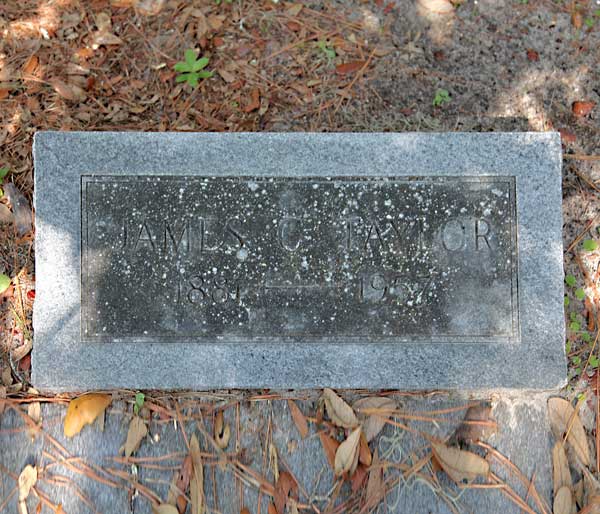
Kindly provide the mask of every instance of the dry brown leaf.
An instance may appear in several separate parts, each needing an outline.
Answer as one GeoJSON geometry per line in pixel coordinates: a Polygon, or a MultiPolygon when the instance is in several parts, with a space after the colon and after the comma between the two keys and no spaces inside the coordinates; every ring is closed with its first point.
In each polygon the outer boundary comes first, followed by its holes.
{"type": "Polygon", "coordinates": [[[6,403],[2,401],[1,400],[6,400],[7,390],[6,386],[2,385],[0,385],[0,416],[4,411],[6,406],[6,403]]]}
{"type": "Polygon", "coordinates": [[[366,491],[366,501],[368,506],[371,507],[375,506],[383,496],[385,490],[383,486],[383,468],[380,462],[377,448],[376,448],[373,455],[372,463],[369,474],[366,491]]]}
{"type": "Polygon", "coordinates": [[[581,29],[581,28],[583,24],[583,16],[581,12],[576,9],[572,11],[571,18],[571,22],[573,26],[577,29],[581,29]]]}
{"type": "Polygon", "coordinates": [[[553,472],[553,485],[554,483],[553,492],[555,496],[560,488],[566,486],[571,488],[572,484],[572,480],[566,453],[562,441],[558,441],[555,445],[552,452],[553,472]]]}
{"type": "Polygon", "coordinates": [[[350,478],[351,490],[354,493],[363,488],[368,475],[368,467],[363,464],[359,463],[355,471],[350,478]]]}
{"type": "Polygon", "coordinates": [[[82,88],[76,85],[72,84],[68,84],[61,80],[56,78],[49,80],[49,82],[55,91],[62,97],[67,100],[72,101],[81,101],[86,97],[85,92],[82,88]]]}
{"type": "Polygon", "coordinates": [[[595,106],[595,102],[591,101],[575,101],[572,105],[572,110],[575,115],[579,117],[583,117],[591,113],[595,106]]]}
{"type": "Polygon", "coordinates": [[[333,438],[322,432],[319,435],[326,457],[332,469],[335,469],[335,457],[337,450],[340,445],[338,441],[333,438]]]}
{"type": "Polygon", "coordinates": [[[219,411],[215,417],[214,432],[215,440],[220,449],[224,449],[227,447],[230,439],[230,428],[229,424],[225,424],[224,419],[223,411],[219,411]]]}
{"type": "Polygon", "coordinates": [[[207,19],[209,25],[214,31],[218,31],[222,26],[227,16],[223,15],[209,15],[207,19]]]}
{"type": "Polygon", "coordinates": [[[361,430],[360,442],[359,447],[359,462],[363,464],[367,467],[371,466],[372,460],[372,455],[368,445],[368,443],[364,433],[365,432],[361,430]]]}
{"type": "Polygon", "coordinates": [[[381,432],[390,416],[390,411],[397,409],[397,404],[393,399],[385,397],[367,397],[359,400],[353,404],[353,408],[363,423],[363,430],[368,443],[371,441],[381,432]],[[366,412],[368,411],[380,411],[378,412],[366,412]]]}
{"type": "Polygon", "coordinates": [[[141,14],[146,16],[150,16],[158,14],[164,6],[166,0],[135,0],[134,5],[136,10],[141,14]]]}
{"type": "Polygon", "coordinates": [[[297,491],[298,485],[290,473],[284,471],[280,473],[279,480],[277,480],[275,487],[275,494],[274,499],[276,511],[280,514],[285,514],[285,509],[290,493],[295,493],[297,491]]]}
{"type": "Polygon", "coordinates": [[[322,396],[324,400],[327,412],[332,422],[338,426],[345,428],[354,428],[359,425],[359,420],[351,407],[331,389],[325,388],[322,396]]]}
{"type": "Polygon", "coordinates": [[[571,514],[572,509],[573,505],[572,493],[570,488],[566,486],[560,488],[554,497],[553,510],[553,514],[571,514]]]}
{"type": "Polygon", "coordinates": [[[427,11],[436,14],[450,14],[454,12],[454,6],[450,0],[418,0],[418,5],[423,8],[427,11]]]}
{"type": "Polygon", "coordinates": [[[584,466],[589,466],[590,462],[590,451],[585,430],[578,416],[569,402],[562,398],[555,397],[548,400],[548,414],[552,430],[557,440],[562,439],[570,424],[568,436],[566,440],[584,466]]]}
{"type": "Polygon", "coordinates": [[[574,484],[573,488],[574,498],[579,508],[582,508],[584,504],[583,502],[584,496],[584,482],[583,478],[574,484]]]}
{"type": "Polygon", "coordinates": [[[600,483],[589,470],[585,467],[582,468],[583,478],[583,504],[588,505],[592,502],[591,498],[600,496],[600,483]]]}
{"type": "Polygon", "coordinates": [[[299,14],[303,7],[303,5],[299,3],[292,4],[292,5],[286,9],[286,14],[291,17],[295,17],[299,14]]]}
{"type": "Polygon", "coordinates": [[[335,474],[339,476],[347,472],[351,475],[355,470],[358,463],[360,440],[362,431],[360,427],[358,427],[349,435],[347,439],[340,444],[335,455],[335,463],[334,470],[335,474]]]}
{"type": "Polygon", "coordinates": [[[179,514],[179,512],[175,506],[166,503],[158,506],[153,506],[152,508],[153,514],[179,514]]]}
{"type": "Polygon", "coordinates": [[[269,503],[268,508],[268,514],[278,514],[277,510],[274,504],[273,503],[269,503]]]}
{"type": "Polygon", "coordinates": [[[308,424],[306,418],[297,405],[293,400],[288,400],[288,404],[292,418],[300,434],[302,439],[306,438],[308,436],[309,430],[308,424]]]}
{"type": "Polygon", "coordinates": [[[36,484],[38,476],[37,470],[38,469],[30,465],[26,465],[21,472],[18,478],[18,482],[19,502],[25,501],[29,495],[31,488],[36,484]]]}
{"type": "Polygon", "coordinates": [[[203,514],[205,510],[204,493],[204,485],[203,466],[199,443],[195,433],[190,440],[190,453],[192,461],[192,475],[190,481],[191,514],[203,514]]]}
{"type": "Polygon", "coordinates": [[[240,512],[240,514],[251,514],[249,509],[245,507],[243,507],[240,512]]]}
{"type": "Polygon", "coordinates": [[[187,499],[184,492],[188,489],[193,468],[191,455],[187,455],[182,464],[181,468],[178,473],[174,475],[172,485],[175,484],[175,488],[170,487],[169,490],[166,503],[176,506],[181,514],[183,514],[187,507],[187,499]]]}
{"type": "Polygon", "coordinates": [[[142,419],[138,416],[134,416],[131,421],[129,427],[124,452],[126,457],[130,457],[139,447],[142,441],[146,436],[148,432],[148,428],[142,419]]]}
{"type": "Polygon", "coordinates": [[[229,71],[222,69],[218,69],[218,73],[223,79],[226,83],[231,83],[235,81],[235,76],[231,73],[229,71]]]}
{"type": "Polygon", "coordinates": [[[355,61],[351,62],[345,63],[336,66],[335,71],[338,75],[345,75],[355,73],[361,69],[365,65],[366,61],[355,61]]]}
{"type": "MultiPolygon", "coordinates": [[[[27,413],[30,418],[35,422],[36,426],[41,426],[41,406],[40,402],[30,402],[27,407],[27,413]]],[[[30,427],[28,430],[28,436],[33,439],[37,436],[38,430],[34,427],[30,427]]]]}
{"type": "Polygon", "coordinates": [[[39,60],[37,56],[36,55],[32,55],[25,63],[22,68],[22,73],[24,76],[31,75],[35,72],[39,64],[39,60]]]}
{"type": "Polygon", "coordinates": [[[269,466],[272,471],[276,483],[279,479],[279,467],[277,450],[274,444],[271,441],[269,444],[269,466]]]}
{"type": "Polygon", "coordinates": [[[431,443],[433,455],[439,464],[449,477],[459,485],[465,481],[470,482],[480,476],[484,477],[488,475],[489,471],[489,464],[481,457],[471,452],[448,446],[442,443],[431,443]]]}
{"type": "Polygon", "coordinates": [[[492,409],[490,404],[484,403],[479,405],[473,406],[468,409],[463,420],[449,440],[450,445],[456,442],[460,445],[467,443],[473,443],[479,441],[484,441],[497,431],[497,425],[491,414],[492,409]]]}
{"type": "Polygon", "coordinates": [[[64,435],[67,437],[72,437],[81,431],[85,425],[93,423],[98,416],[103,413],[111,402],[111,395],[93,393],[84,395],[78,398],[71,400],[65,417],[64,426],[64,435]]]}
{"type": "Polygon", "coordinates": [[[243,109],[244,112],[248,113],[253,111],[259,108],[260,106],[260,93],[258,88],[255,88],[251,91],[250,100],[243,109]]]}

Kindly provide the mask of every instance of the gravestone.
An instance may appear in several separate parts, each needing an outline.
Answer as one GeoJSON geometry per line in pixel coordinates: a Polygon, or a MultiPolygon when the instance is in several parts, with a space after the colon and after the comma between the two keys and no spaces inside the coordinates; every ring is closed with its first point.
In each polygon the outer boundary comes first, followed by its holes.
{"type": "Polygon", "coordinates": [[[36,292],[34,319],[33,384],[45,390],[126,388],[151,389],[259,387],[264,388],[358,387],[412,389],[553,389],[565,384],[561,194],[561,149],[557,133],[419,134],[340,134],[76,133],[40,132],[35,136],[36,292]]]}

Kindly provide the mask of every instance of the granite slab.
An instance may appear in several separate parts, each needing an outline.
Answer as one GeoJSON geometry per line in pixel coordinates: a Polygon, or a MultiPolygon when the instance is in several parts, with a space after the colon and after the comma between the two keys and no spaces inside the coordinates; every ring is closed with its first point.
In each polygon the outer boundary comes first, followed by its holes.
{"type": "Polygon", "coordinates": [[[560,137],[555,133],[351,134],[38,132],[34,140],[36,232],[36,300],[34,310],[33,384],[49,391],[99,389],[311,388],[315,387],[425,389],[555,389],[567,382],[564,343],[560,137]]]}

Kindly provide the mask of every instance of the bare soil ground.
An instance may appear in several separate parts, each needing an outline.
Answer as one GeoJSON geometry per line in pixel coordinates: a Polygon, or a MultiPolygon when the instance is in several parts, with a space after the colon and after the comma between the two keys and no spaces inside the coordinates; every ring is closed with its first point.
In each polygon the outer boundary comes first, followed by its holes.
{"type": "Polygon", "coordinates": [[[34,229],[30,229],[33,189],[32,136],[38,130],[251,131],[470,131],[561,130],[564,146],[564,217],[565,271],[574,277],[575,285],[567,287],[568,342],[570,385],[565,395],[575,402],[592,444],[597,440],[598,378],[598,251],[584,249],[584,241],[598,239],[600,176],[600,5],[597,1],[523,0],[485,0],[448,2],[444,0],[367,0],[286,2],[269,0],[5,0],[0,6],[0,166],[9,169],[0,186],[5,194],[0,199],[0,273],[11,277],[11,285],[0,297],[0,342],[2,346],[2,401],[14,408],[39,400],[29,388],[32,306],[35,298],[34,229]],[[206,69],[215,73],[194,88],[177,81],[173,67],[190,47],[210,60],[206,69]]]}

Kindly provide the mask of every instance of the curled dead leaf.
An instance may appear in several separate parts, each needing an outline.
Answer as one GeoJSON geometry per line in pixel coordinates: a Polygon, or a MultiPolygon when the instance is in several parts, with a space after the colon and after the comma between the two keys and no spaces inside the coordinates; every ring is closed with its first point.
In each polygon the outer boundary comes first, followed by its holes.
{"type": "Polygon", "coordinates": [[[555,437],[558,440],[563,438],[568,428],[568,435],[566,441],[584,466],[589,466],[590,462],[590,452],[586,433],[579,417],[569,402],[562,398],[555,397],[548,400],[548,412],[550,424],[555,437]]]}
{"type": "Polygon", "coordinates": [[[219,447],[219,448],[224,449],[227,447],[230,439],[230,428],[229,424],[225,424],[224,419],[223,411],[219,411],[215,416],[214,433],[215,437],[215,441],[219,447]]]}
{"type": "Polygon", "coordinates": [[[558,441],[555,445],[552,452],[553,472],[553,492],[555,496],[559,489],[565,486],[571,488],[572,484],[572,480],[565,450],[562,441],[558,441]]]}
{"type": "Polygon", "coordinates": [[[72,437],[81,431],[85,425],[93,423],[98,416],[103,413],[111,402],[111,395],[93,393],[84,395],[71,401],[67,410],[64,423],[64,435],[67,437],[72,437]]]}
{"type": "Polygon", "coordinates": [[[327,412],[332,422],[338,426],[345,428],[354,428],[359,425],[359,420],[351,407],[331,389],[325,388],[322,396],[324,400],[327,412]]]}
{"type": "Polygon", "coordinates": [[[489,473],[489,463],[479,456],[471,452],[454,447],[448,446],[442,443],[431,443],[433,455],[446,474],[454,481],[458,484],[465,482],[470,482],[474,480],[478,477],[486,477],[489,473]]]}
{"type": "Polygon", "coordinates": [[[562,486],[554,496],[553,509],[553,514],[572,514],[573,502],[572,493],[570,488],[566,486],[562,486]]]}
{"type": "Polygon", "coordinates": [[[397,405],[395,401],[388,397],[368,397],[358,400],[353,404],[353,408],[363,423],[363,429],[367,442],[372,441],[384,427],[392,412],[397,409],[397,405]]]}
{"type": "Polygon", "coordinates": [[[340,443],[335,439],[322,432],[319,435],[324,451],[326,457],[328,462],[332,469],[335,469],[335,456],[340,443]]]}
{"type": "Polygon", "coordinates": [[[334,473],[338,476],[348,472],[351,475],[356,469],[358,462],[360,441],[362,430],[359,426],[349,435],[347,439],[340,444],[335,454],[334,473]]]}
{"type": "Polygon", "coordinates": [[[148,432],[148,429],[144,421],[138,416],[134,416],[131,421],[129,427],[124,452],[126,457],[130,457],[139,447],[142,441],[146,436],[148,432]]]}
{"type": "Polygon", "coordinates": [[[293,400],[288,400],[288,404],[292,418],[300,434],[302,439],[306,438],[309,432],[308,424],[306,418],[297,405],[293,400]]]}

